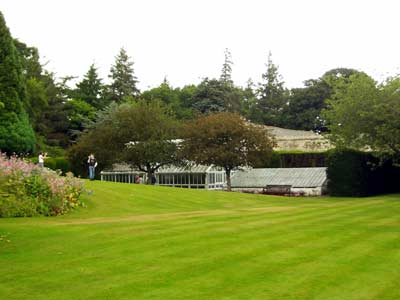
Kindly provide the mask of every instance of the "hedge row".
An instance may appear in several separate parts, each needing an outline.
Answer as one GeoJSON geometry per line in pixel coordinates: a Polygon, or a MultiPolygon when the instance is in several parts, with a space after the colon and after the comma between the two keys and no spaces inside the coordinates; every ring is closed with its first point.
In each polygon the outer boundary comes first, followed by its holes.
{"type": "Polygon", "coordinates": [[[398,184],[400,177],[400,168],[393,165],[392,161],[387,161],[383,163],[376,157],[369,153],[351,150],[338,150],[329,152],[327,159],[327,165],[328,193],[333,196],[367,196],[386,193],[400,192],[400,187],[398,184]]]}
{"type": "MultiPolygon", "coordinates": [[[[60,170],[62,174],[63,175],[64,175],[69,172],[71,172],[71,166],[69,161],[64,157],[47,157],[44,162],[44,166],[52,170],[60,170]]],[[[32,162],[36,164],[38,163],[38,158],[36,157],[37,158],[32,158],[31,161],[32,162]]]]}
{"type": "Polygon", "coordinates": [[[275,151],[272,156],[271,161],[267,162],[263,165],[256,167],[271,168],[289,168],[312,167],[326,167],[326,162],[327,152],[293,152],[275,151]]]}

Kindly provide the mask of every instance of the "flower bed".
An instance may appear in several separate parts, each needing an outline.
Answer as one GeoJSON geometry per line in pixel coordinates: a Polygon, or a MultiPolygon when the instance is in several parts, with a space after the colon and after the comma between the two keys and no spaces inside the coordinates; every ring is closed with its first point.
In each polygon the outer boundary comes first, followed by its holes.
{"type": "Polygon", "coordinates": [[[12,157],[8,158],[3,154],[0,153],[0,217],[11,217],[34,216],[40,215],[49,216],[64,214],[74,208],[83,205],[80,196],[83,190],[83,185],[82,181],[76,178],[69,172],[64,178],[54,171],[46,169],[41,169],[36,165],[23,159],[12,157]]]}

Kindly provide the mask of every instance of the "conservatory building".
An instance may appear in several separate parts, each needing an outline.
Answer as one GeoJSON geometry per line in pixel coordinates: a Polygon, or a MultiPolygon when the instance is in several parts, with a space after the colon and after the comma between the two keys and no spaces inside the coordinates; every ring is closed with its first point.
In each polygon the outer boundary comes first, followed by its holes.
{"type": "MultiPolygon", "coordinates": [[[[188,166],[182,167],[176,166],[162,167],[155,172],[155,185],[174,187],[216,190],[220,190],[224,188],[224,184],[226,181],[226,176],[223,169],[211,166],[198,165],[188,166]]],[[[135,183],[137,178],[140,178],[140,182],[147,182],[147,174],[130,168],[126,165],[115,165],[113,169],[108,171],[101,171],[101,180],[108,181],[130,183],[135,183]]]]}

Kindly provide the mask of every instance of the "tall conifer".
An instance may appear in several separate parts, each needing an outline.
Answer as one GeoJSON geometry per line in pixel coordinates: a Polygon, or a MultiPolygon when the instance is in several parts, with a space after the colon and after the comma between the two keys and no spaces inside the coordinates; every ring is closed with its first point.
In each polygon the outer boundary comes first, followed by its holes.
{"type": "Polygon", "coordinates": [[[11,153],[29,152],[34,149],[35,141],[35,136],[23,104],[26,99],[26,86],[24,77],[22,64],[12,37],[4,19],[3,15],[0,11],[0,151],[11,153]]]}

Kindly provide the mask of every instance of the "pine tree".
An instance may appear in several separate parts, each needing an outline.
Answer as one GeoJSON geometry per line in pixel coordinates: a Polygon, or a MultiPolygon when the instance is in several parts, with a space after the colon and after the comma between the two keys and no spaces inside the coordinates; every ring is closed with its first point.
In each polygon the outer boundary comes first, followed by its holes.
{"type": "Polygon", "coordinates": [[[134,74],[133,66],[133,62],[131,61],[124,48],[121,48],[119,53],[115,59],[115,64],[111,68],[109,77],[112,81],[109,92],[111,100],[118,102],[120,102],[126,97],[133,97],[138,96],[140,92],[136,85],[138,82],[137,78],[134,74]]]}
{"type": "Polygon", "coordinates": [[[232,56],[228,48],[226,48],[224,54],[224,61],[220,78],[221,90],[222,99],[224,103],[224,111],[239,112],[241,106],[242,94],[240,89],[234,85],[232,78],[232,67],[233,63],[232,60],[232,56]]]}
{"type": "Polygon", "coordinates": [[[272,125],[279,126],[283,108],[285,107],[286,101],[286,90],[284,87],[284,83],[281,76],[278,71],[278,66],[274,64],[272,60],[272,55],[269,51],[267,66],[266,64],[267,70],[262,76],[263,82],[259,84],[258,95],[258,101],[257,106],[262,114],[263,123],[268,125],[272,125]]]}
{"type": "Polygon", "coordinates": [[[23,67],[12,37],[7,27],[2,13],[0,11],[0,151],[11,153],[29,152],[34,149],[35,141],[35,136],[24,107],[24,101],[26,101],[26,89],[25,80],[23,72],[23,67]]]}
{"type": "Polygon", "coordinates": [[[232,71],[232,64],[233,66],[232,58],[231,54],[228,48],[226,48],[224,54],[224,63],[222,69],[221,75],[220,77],[220,81],[227,85],[233,85],[233,82],[231,77],[232,71]]]}
{"type": "Polygon", "coordinates": [[[75,97],[79,99],[86,102],[92,106],[99,109],[104,106],[103,102],[102,97],[103,86],[102,81],[97,72],[97,68],[92,64],[87,72],[84,76],[83,80],[77,84],[77,88],[75,92],[75,97]]]}

